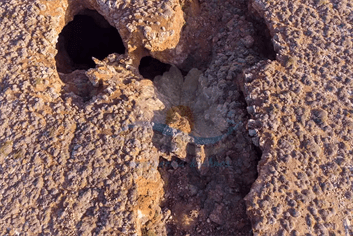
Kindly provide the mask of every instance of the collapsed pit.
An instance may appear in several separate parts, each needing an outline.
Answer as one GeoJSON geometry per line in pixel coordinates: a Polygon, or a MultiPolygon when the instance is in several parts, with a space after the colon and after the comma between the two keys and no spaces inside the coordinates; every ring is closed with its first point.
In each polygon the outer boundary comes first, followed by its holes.
{"type": "MultiPolygon", "coordinates": [[[[182,138],[167,137],[159,131],[155,131],[153,139],[154,145],[160,152],[159,171],[164,181],[165,198],[161,205],[162,209],[169,209],[174,217],[166,222],[167,235],[197,235],[201,232],[208,235],[252,235],[252,226],[247,214],[244,198],[249,192],[252,185],[258,177],[257,167],[262,155],[257,136],[250,136],[249,129],[244,125],[220,141],[209,145],[196,145],[190,143],[183,147],[184,142],[182,138]],[[197,161],[199,161],[201,167],[197,168],[197,161]],[[177,154],[184,154],[185,158],[177,154]],[[179,150],[184,149],[184,153],[179,150]]],[[[243,90],[245,81],[243,71],[264,60],[275,60],[276,56],[270,32],[263,18],[248,11],[246,3],[239,9],[242,14],[238,19],[245,20],[239,24],[234,24],[234,31],[242,34],[228,33],[235,36],[227,38],[227,36],[219,39],[213,49],[214,53],[228,54],[235,58],[228,64],[229,57],[225,56],[215,59],[203,75],[210,74],[210,81],[213,77],[216,85],[219,81],[227,85],[220,87],[198,84],[199,78],[189,80],[196,75],[191,73],[188,78],[182,73],[185,82],[180,86],[175,86],[175,81],[180,79],[178,74],[169,75],[173,68],[161,80],[157,78],[154,82],[166,99],[165,106],[178,100],[173,97],[178,89],[185,92],[181,97],[190,96],[190,102],[185,105],[190,105],[197,118],[201,117],[203,111],[209,109],[208,117],[217,117],[219,110],[208,107],[199,110],[199,104],[203,105],[201,95],[195,88],[199,87],[201,91],[215,91],[210,93],[210,97],[222,89],[222,97],[209,106],[216,104],[223,105],[227,100],[229,104],[237,104],[232,109],[234,113],[229,110],[225,114],[235,122],[242,120],[242,124],[247,124],[251,117],[247,108],[251,105],[246,102],[243,90]],[[232,73],[220,73],[227,68],[239,67],[232,73]],[[233,119],[233,114],[239,117],[239,120],[233,119]],[[235,82],[237,86],[230,86],[235,82]],[[224,50],[235,50],[230,52],[224,50]],[[163,81],[161,85],[157,83],[163,81]]],[[[210,118],[206,121],[203,130],[210,130],[210,118]]],[[[195,66],[195,63],[190,63],[191,68],[195,66]]],[[[172,104],[174,106],[186,104],[172,104]]],[[[215,119],[216,123],[222,119],[215,119]]]]}

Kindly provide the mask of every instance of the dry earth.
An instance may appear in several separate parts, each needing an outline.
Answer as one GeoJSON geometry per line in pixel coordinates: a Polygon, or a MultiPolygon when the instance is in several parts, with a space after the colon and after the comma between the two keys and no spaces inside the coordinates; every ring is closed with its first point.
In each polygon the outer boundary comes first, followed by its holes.
{"type": "Polygon", "coordinates": [[[353,235],[353,136],[353,4],[345,0],[76,0],[1,0],[0,6],[0,235],[215,235],[271,235],[328,235],[353,235]]]}

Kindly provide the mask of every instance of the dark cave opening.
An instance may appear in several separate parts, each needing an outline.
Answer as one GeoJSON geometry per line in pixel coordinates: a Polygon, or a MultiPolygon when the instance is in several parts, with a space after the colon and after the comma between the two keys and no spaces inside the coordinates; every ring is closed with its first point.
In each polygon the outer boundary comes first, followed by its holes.
{"type": "Polygon", "coordinates": [[[67,24],[59,35],[57,46],[58,54],[56,55],[57,71],[64,73],[70,73],[75,70],[86,70],[90,68],[94,68],[95,64],[92,57],[102,60],[110,54],[112,53],[125,54],[125,47],[118,31],[106,21],[104,17],[94,10],[85,9],[76,15],[73,20],[67,24]]]}
{"type": "Polygon", "coordinates": [[[253,12],[254,13],[247,12],[249,13],[247,16],[247,20],[252,23],[255,32],[254,37],[255,41],[255,45],[257,48],[260,55],[267,59],[274,60],[276,59],[276,54],[272,41],[272,37],[264,19],[260,17],[257,13],[253,12]]]}
{"type": "Polygon", "coordinates": [[[149,79],[153,81],[155,77],[159,75],[163,75],[164,72],[169,71],[169,70],[171,66],[172,65],[166,64],[150,56],[146,56],[141,59],[139,67],[139,72],[144,78],[149,79]]]}

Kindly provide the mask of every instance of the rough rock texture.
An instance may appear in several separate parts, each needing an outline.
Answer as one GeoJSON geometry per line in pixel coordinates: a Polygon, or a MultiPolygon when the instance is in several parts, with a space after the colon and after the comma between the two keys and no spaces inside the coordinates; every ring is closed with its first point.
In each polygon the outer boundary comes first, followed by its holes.
{"type": "Polygon", "coordinates": [[[268,1],[256,0],[251,2],[252,7],[264,17],[273,37],[274,46],[277,53],[277,61],[261,63],[245,72],[245,94],[248,105],[254,107],[253,117],[258,123],[259,141],[263,154],[258,168],[259,176],[246,198],[248,214],[252,221],[254,235],[352,235],[352,176],[353,139],[352,134],[353,97],[352,64],[353,55],[352,40],[352,4],[348,1],[268,1]]]}
{"type": "Polygon", "coordinates": [[[170,0],[161,1],[123,0],[8,0],[0,3],[0,235],[9,235],[283,235],[352,235],[352,144],[353,117],[352,44],[353,5],[345,0],[296,0],[290,1],[270,0],[226,0],[222,1],[170,0]],[[95,68],[64,73],[58,72],[57,67],[68,55],[56,57],[58,36],[66,24],[84,9],[94,9],[119,31],[126,49],[125,55],[111,54],[103,60],[94,59],[95,68]],[[152,81],[143,79],[137,68],[143,56],[151,56],[172,65],[170,70],[152,81]],[[181,114],[174,123],[167,120],[168,110],[177,106],[190,108],[193,125],[181,114]],[[168,123],[172,132],[156,129],[168,123]],[[173,127],[187,132],[177,132],[173,127]]]}
{"type": "MultiPolygon", "coordinates": [[[[137,119],[141,121],[149,121],[154,108],[158,109],[158,101],[153,95],[153,84],[149,81],[136,81],[136,73],[128,70],[129,66],[124,60],[124,56],[111,55],[107,60],[85,74],[79,71],[64,75],[60,75],[61,81],[55,68],[55,46],[58,35],[64,24],[66,4],[59,1],[43,2],[23,1],[17,4],[1,2],[1,65],[1,140],[0,162],[1,166],[1,212],[0,235],[11,235],[23,232],[30,234],[80,235],[112,233],[118,235],[127,235],[140,234],[142,224],[157,214],[156,221],[163,216],[158,205],[163,192],[162,185],[157,169],[159,158],[150,140],[153,134],[151,125],[136,126],[131,130],[126,130],[129,124],[137,119]],[[85,102],[87,95],[81,91],[90,93],[91,100],[85,102]],[[148,106],[150,113],[140,112],[148,106]],[[95,86],[99,88],[99,94],[95,94],[95,86]],[[90,85],[87,89],[82,84],[90,85]]],[[[157,226],[155,231],[161,234],[166,230],[157,226]]]]}

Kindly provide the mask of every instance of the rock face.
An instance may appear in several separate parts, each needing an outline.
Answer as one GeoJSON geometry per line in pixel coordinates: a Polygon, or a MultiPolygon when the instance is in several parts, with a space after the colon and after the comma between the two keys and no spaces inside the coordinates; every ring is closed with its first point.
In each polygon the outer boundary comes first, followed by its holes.
{"type": "Polygon", "coordinates": [[[167,111],[166,119],[166,123],[169,127],[180,130],[181,131],[185,133],[190,133],[193,128],[193,125],[194,121],[192,112],[190,108],[186,106],[181,105],[181,106],[172,107],[169,111],[167,111]]]}
{"type": "Polygon", "coordinates": [[[0,2],[0,207],[0,235],[242,235],[353,235],[351,212],[353,208],[352,162],[353,98],[352,64],[353,56],[352,37],[353,5],[345,0],[318,1],[240,0],[209,1],[183,0],[150,1],[126,0],[74,0],[69,1],[15,0],[0,2]],[[97,27],[114,26],[118,31],[126,50],[113,53],[102,59],[93,58],[95,68],[75,70],[64,66],[70,55],[64,52],[58,38],[65,26],[78,14],[90,15],[91,9],[99,13],[97,27]],[[171,65],[169,70],[151,81],[142,77],[138,69],[142,57],[150,56],[171,65]]]}
{"type": "Polygon", "coordinates": [[[248,105],[255,107],[254,118],[259,123],[260,143],[263,155],[258,167],[259,176],[246,198],[248,214],[252,220],[254,235],[352,235],[350,211],[353,207],[351,198],[352,186],[352,170],[350,166],[352,162],[352,97],[352,48],[351,39],[352,28],[351,19],[352,4],[347,1],[275,1],[271,2],[258,0],[250,3],[253,8],[264,17],[273,37],[274,46],[277,53],[277,60],[272,62],[263,62],[244,72],[245,80],[244,90],[248,105]]]}

